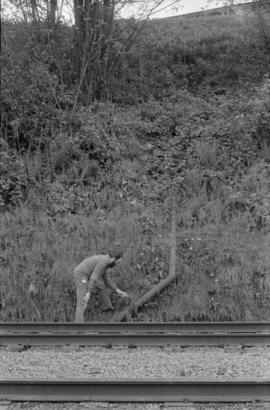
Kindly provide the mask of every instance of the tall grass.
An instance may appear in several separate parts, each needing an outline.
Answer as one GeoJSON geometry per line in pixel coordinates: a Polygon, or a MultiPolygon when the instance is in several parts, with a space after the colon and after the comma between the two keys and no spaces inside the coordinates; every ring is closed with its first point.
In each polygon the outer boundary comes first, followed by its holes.
{"type": "Polygon", "coordinates": [[[193,203],[188,199],[182,211],[178,211],[178,230],[177,241],[178,257],[177,270],[180,274],[176,282],[163,292],[153,303],[148,302],[147,307],[141,311],[139,318],[145,320],[165,320],[169,321],[206,320],[214,321],[219,320],[267,320],[269,314],[270,274],[270,262],[269,253],[270,237],[257,230],[250,231],[251,224],[249,212],[236,214],[228,220],[224,220],[223,213],[224,204],[220,201],[216,201],[201,203],[201,212],[205,212],[202,218],[195,217],[192,208],[193,203]]]}
{"type": "MultiPolygon", "coordinates": [[[[75,292],[72,276],[73,269],[83,258],[96,253],[107,253],[114,242],[120,242],[125,252],[123,262],[117,270],[111,274],[113,279],[124,289],[131,288],[140,290],[147,275],[151,284],[157,274],[156,268],[146,273],[141,267],[153,256],[165,261],[167,250],[162,244],[162,239],[155,238],[149,239],[148,227],[147,223],[149,216],[143,211],[140,216],[121,208],[116,209],[104,219],[97,216],[87,217],[80,215],[70,215],[63,217],[52,218],[41,212],[35,215],[28,209],[22,206],[12,214],[5,213],[0,215],[1,231],[1,271],[0,276],[1,282],[0,295],[1,305],[0,320],[25,321],[29,320],[68,321],[73,319],[75,303],[75,292]],[[34,296],[30,294],[29,287],[32,282],[38,293],[34,296]],[[144,251],[146,258],[141,258],[144,251]],[[144,259],[140,266],[138,262],[144,259]]],[[[94,317],[98,300],[91,301],[90,317],[94,317]]],[[[155,228],[159,229],[156,223],[155,228]]]]}
{"type": "MultiPolygon", "coordinates": [[[[75,290],[72,278],[72,270],[83,258],[96,253],[107,253],[114,242],[120,242],[125,252],[123,263],[111,273],[111,277],[120,287],[134,295],[139,295],[147,291],[168,273],[169,235],[169,224],[165,213],[157,213],[150,209],[139,208],[117,207],[110,213],[104,214],[100,210],[91,216],[71,215],[50,217],[44,211],[22,206],[11,213],[2,213],[0,217],[0,230],[1,255],[0,320],[23,321],[73,321],[75,302],[75,290]],[[28,290],[31,283],[36,287],[37,294],[33,295],[28,290]]],[[[267,318],[267,310],[264,306],[270,290],[269,272],[270,264],[269,254],[270,236],[252,228],[250,212],[237,211],[228,218],[223,216],[226,206],[218,188],[210,201],[205,194],[203,184],[199,190],[200,184],[189,185],[186,190],[186,197],[177,213],[177,281],[166,290],[157,298],[149,302],[134,320],[246,320],[267,318]]],[[[98,291],[89,306],[88,320],[107,320],[100,311],[100,302],[98,291]]],[[[247,174],[243,180],[243,186],[251,187],[253,183],[247,174]]],[[[119,300],[115,296],[114,305],[119,309],[119,300]]]]}

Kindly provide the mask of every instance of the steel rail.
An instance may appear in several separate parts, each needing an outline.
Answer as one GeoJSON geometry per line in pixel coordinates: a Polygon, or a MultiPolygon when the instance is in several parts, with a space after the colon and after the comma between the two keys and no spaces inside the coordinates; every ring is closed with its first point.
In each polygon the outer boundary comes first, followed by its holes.
{"type": "Polygon", "coordinates": [[[85,346],[98,345],[122,345],[126,344],[133,345],[166,345],[170,344],[184,346],[196,345],[203,346],[209,346],[238,345],[246,346],[253,345],[270,345],[270,333],[222,333],[218,334],[210,333],[187,334],[181,333],[145,333],[140,332],[136,333],[54,333],[12,333],[0,334],[0,345],[8,345],[13,344],[29,346],[40,345],[81,345],[85,346]]]}
{"type": "Polygon", "coordinates": [[[116,402],[169,402],[173,401],[210,402],[237,402],[260,401],[270,401],[270,382],[267,380],[218,380],[214,379],[206,380],[197,379],[159,380],[76,380],[39,380],[33,379],[27,380],[13,380],[0,380],[0,400],[25,401],[41,401],[45,402],[58,401],[72,402],[91,401],[116,402]]]}
{"type": "Polygon", "coordinates": [[[189,333],[194,332],[199,333],[209,332],[226,333],[239,332],[250,333],[255,332],[270,333],[270,322],[265,321],[263,322],[160,322],[156,323],[152,322],[124,322],[126,323],[117,322],[113,323],[109,322],[95,322],[81,323],[59,322],[22,322],[18,323],[10,322],[0,322],[0,333],[15,332],[54,332],[72,332],[70,333],[81,332],[93,333],[100,332],[108,332],[112,333],[121,332],[153,332],[155,333],[168,332],[172,333],[179,332],[189,333]]]}

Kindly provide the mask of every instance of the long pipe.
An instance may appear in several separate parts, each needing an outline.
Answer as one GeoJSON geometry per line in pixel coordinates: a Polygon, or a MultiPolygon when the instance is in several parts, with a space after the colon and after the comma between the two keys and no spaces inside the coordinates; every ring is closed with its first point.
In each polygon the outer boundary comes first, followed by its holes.
{"type": "Polygon", "coordinates": [[[171,223],[171,240],[170,255],[169,270],[169,274],[166,278],[161,281],[154,287],[134,302],[131,302],[129,306],[117,315],[112,318],[112,321],[121,321],[125,319],[128,315],[135,311],[149,300],[154,296],[158,294],[173,281],[176,277],[176,214],[175,205],[173,204],[171,223]]]}

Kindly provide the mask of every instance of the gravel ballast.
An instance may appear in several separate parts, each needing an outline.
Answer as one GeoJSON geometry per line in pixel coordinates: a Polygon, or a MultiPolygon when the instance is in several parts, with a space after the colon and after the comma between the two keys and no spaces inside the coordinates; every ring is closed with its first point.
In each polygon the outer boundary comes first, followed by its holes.
{"type": "Polygon", "coordinates": [[[245,348],[246,349],[236,348],[226,349],[215,347],[195,347],[183,348],[176,346],[167,346],[163,348],[155,347],[139,347],[131,349],[126,346],[118,346],[110,349],[103,347],[69,348],[67,352],[60,347],[36,347],[20,352],[12,352],[4,349],[0,349],[0,378],[29,378],[52,379],[71,378],[124,379],[128,378],[133,379],[137,378],[144,379],[164,379],[188,377],[209,378],[231,378],[270,379],[270,348],[265,346],[245,348]]]}

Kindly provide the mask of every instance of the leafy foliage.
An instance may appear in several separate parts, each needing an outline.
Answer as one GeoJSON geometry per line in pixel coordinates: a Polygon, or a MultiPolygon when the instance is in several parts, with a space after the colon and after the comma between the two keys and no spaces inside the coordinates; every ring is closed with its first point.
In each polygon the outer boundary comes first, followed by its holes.
{"type": "MultiPolygon", "coordinates": [[[[68,45],[72,33],[70,28],[59,29],[59,43],[52,45],[40,27],[16,25],[5,26],[2,116],[1,128],[3,139],[0,145],[0,261],[1,265],[0,320],[72,320],[75,300],[72,270],[82,258],[96,252],[106,252],[110,244],[117,240],[124,246],[125,254],[123,265],[113,275],[118,284],[132,294],[141,295],[168,274],[169,223],[172,200],[177,204],[177,281],[138,313],[137,320],[245,320],[266,318],[270,283],[269,273],[270,191],[270,81],[267,72],[268,55],[263,42],[259,42],[254,15],[234,15],[184,21],[179,25],[164,21],[161,30],[154,21],[149,23],[134,46],[124,55],[120,56],[111,79],[111,101],[95,101],[89,107],[80,105],[75,99],[71,52],[68,45]]],[[[98,295],[94,296],[88,314],[90,320],[101,319],[98,295]]]]}

